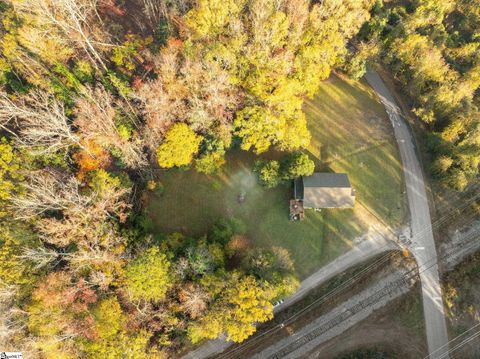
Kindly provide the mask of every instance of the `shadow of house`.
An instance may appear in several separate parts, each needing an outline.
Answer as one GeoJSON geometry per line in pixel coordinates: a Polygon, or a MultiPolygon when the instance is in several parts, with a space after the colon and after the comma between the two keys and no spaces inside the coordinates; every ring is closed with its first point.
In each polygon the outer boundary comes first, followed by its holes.
{"type": "Polygon", "coordinates": [[[355,192],[350,183],[347,174],[343,173],[314,173],[313,175],[300,177],[295,180],[294,185],[294,199],[302,204],[304,209],[342,208],[353,208],[355,203],[355,192]]]}

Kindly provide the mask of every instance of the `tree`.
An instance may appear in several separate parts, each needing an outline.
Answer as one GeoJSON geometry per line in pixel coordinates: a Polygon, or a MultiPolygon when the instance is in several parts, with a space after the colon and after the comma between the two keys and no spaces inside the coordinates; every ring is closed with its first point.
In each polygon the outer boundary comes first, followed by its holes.
{"type": "Polygon", "coordinates": [[[380,50],[380,46],[376,39],[373,39],[368,42],[362,42],[358,45],[355,53],[350,56],[347,60],[345,64],[345,70],[350,76],[356,80],[361,79],[365,74],[367,70],[367,64],[378,57],[380,50]]]}
{"type": "Polygon", "coordinates": [[[195,161],[195,167],[199,173],[211,174],[216,173],[225,162],[224,155],[218,152],[214,152],[212,153],[203,155],[195,161]]]}
{"type": "Polygon", "coordinates": [[[117,190],[123,186],[119,177],[115,177],[111,175],[106,171],[102,169],[93,172],[89,182],[89,185],[92,189],[99,197],[104,198],[108,198],[111,193],[117,190]]]}
{"type": "Polygon", "coordinates": [[[274,247],[271,249],[254,249],[248,252],[243,261],[247,273],[254,275],[258,278],[267,281],[269,284],[270,297],[277,299],[282,299],[294,293],[298,288],[300,284],[294,273],[294,265],[289,253],[286,249],[279,247],[274,247]]]}
{"type": "Polygon", "coordinates": [[[223,244],[227,244],[230,240],[235,234],[245,234],[246,230],[245,224],[240,220],[236,218],[220,218],[212,227],[208,235],[208,239],[214,242],[223,244]]]}
{"type": "Polygon", "coordinates": [[[58,173],[46,170],[40,171],[33,171],[26,177],[24,185],[25,189],[25,194],[16,196],[12,198],[12,206],[16,212],[17,217],[20,219],[30,218],[41,215],[48,211],[61,211],[73,207],[78,211],[85,211],[92,200],[92,197],[81,195],[80,183],[73,177],[65,177],[58,173]]]}
{"type": "Polygon", "coordinates": [[[271,146],[276,145],[283,150],[294,150],[308,145],[310,141],[310,135],[306,127],[306,120],[302,111],[298,108],[277,108],[273,109],[263,106],[251,106],[237,112],[234,124],[237,129],[236,134],[242,138],[241,148],[245,150],[254,149],[255,153],[259,154],[268,150],[271,146]]]}
{"type": "Polygon", "coordinates": [[[242,139],[242,149],[249,151],[253,147],[257,154],[267,151],[271,145],[278,143],[279,139],[279,133],[282,134],[284,130],[281,126],[285,123],[279,119],[266,108],[258,106],[244,108],[244,109],[236,113],[235,126],[238,128],[237,133],[242,139]]]}
{"type": "MultiPolygon", "coordinates": [[[[0,280],[0,311],[2,312],[2,316],[0,320],[0,340],[5,350],[16,347],[20,344],[27,344],[25,338],[22,338],[24,332],[22,327],[25,325],[18,319],[18,309],[16,306],[16,299],[18,295],[19,287],[16,285],[8,285],[0,280]]],[[[31,354],[32,345],[26,345],[26,350],[30,356],[31,354]]]]}
{"type": "Polygon", "coordinates": [[[144,299],[148,301],[159,301],[164,299],[168,290],[174,282],[170,270],[171,264],[164,253],[160,253],[159,247],[151,247],[134,259],[125,269],[124,282],[125,289],[132,300],[137,300],[144,299]]]}
{"type": "Polygon", "coordinates": [[[104,149],[100,146],[92,138],[87,140],[83,140],[79,143],[81,143],[83,147],[71,157],[76,161],[79,169],[77,175],[78,179],[82,181],[84,180],[89,172],[95,171],[99,169],[107,166],[110,164],[111,160],[110,154],[104,149]]]}
{"type": "Polygon", "coordinates": [[[147,163],[145,156],[142,150],[143,144],[140,137],[127,128],[128,125],[136,126],[131,119],[132,115],[128,116],[128,112],[122,102],[113,98],[103,87],[99,87],[94,90],[87,86],[83,92],[83,96],[77,99],[76,103],[75,112],[76,118],[74,123],[80,130],[82,136],[82,140],[89,143],[94,142],[99,145],[105,150],[114,149],[120,152],[122,161],[128,166],[132,168],[138,168],[146,165],[147,163]],[[126,112],[124,116],[121,115],[126,112]]]}
{"type": "Polygon", "coordinates": [[[432,165],[432,172],[436,175],[440,177],[444,176],[450,168],[453,165],[454,161],[451,157],[446,156],[442,156],[436,158],[432,165]]]}
{"type": "Polygon", "coordinates": [[[408,9],[400,3],[392,7],[377,7],[374,16],[363,32],[367,44],[380,38],[385,61],[390,65],[395,76],[404,84],[404,88],[414,104],[413,112],[427,124],[431,139],[429,149],[433,158],[431,169],[434,176],[443,184],[459,191],[464,189],[471,183],[477,181],[480,158],[478,148],[478,141],[472,140],[476,135],[479,121],[477,105],[480,80],[478,69],[478,57],[473,49],[478,47],[473,39],[480,20],[478,11],[470,1],[459,0],[451,1],[440,1],[422,0],[410,4],[408,9]],[[466,140],[470,144],[466,146],[462,145],[466,140]]]}
{"type": "Polygon", "coordinates": [[[304,96],[312,96],[318,89],[321,80],[328,77],[333,66],[339,62],[345,50],[345,43],[368,18],[373,1],[345,1],[341,3],[332,1],[311,5],[309,1],[291,0],[280,3],[272,0],[262,1],[222,2],[215,0],[202,0],[186,14],[186,23],[192,33],[192,48],[201,52],[205,58],[212,59],[228,71],[230,78],[246,95],[243,108],[236,113],[234,121],[235,133],[241,140],[241,148],[247,150],[253,149],[257,153],[261,153],[276,145],[281,149],[291,151],[308,145],[310,138],[302,108],[304,96]]]}
{"type": "Polygon", "coordinates": [[[458,168],[455,168],[447,174],[443,179],[444,179],[445,183],[455,190],[460,191],[462,191],[467,187],[468,183],[468,179],[465,173],[458,168]]]}
{"type": "Polygon", "coordinates": [[[261,161],[257,161],[255,168],[255,172],[257,172],[260,182],[264,186],[268,188],[272,188],[276,186],[281,183],[282,179],[280,172],[280,165],[277,161],[274,160],[266,162],[261,161]]]}
{"type": "Polygon", "coordinates": [[[2,264],[0,268],[0,282],[7,285],[31,285],[36,279],[36,273],[34,265],[31,261],[22,261],[20,258],[26,249],[39,247],[39,242],[35,235],[22,223],[12,222],[4,222],[0,224],[0,260],[2,264]]]}
{"type": "Polygon", "coordinates": [[[0,140],[0,202],[3,201],[8,200],[12,194],[20,190],[19,183],[23,177],[20,172],[20,162],[18,158],[17,159],[18,154],[14,152],[14,149],[4,136],[0,140]]]}
{"type": "Polygon", "coordinates": [[[42,240],[60,247],[64,247],[74,243],[77,251],[62,256],[69,260],[72,268],[81,269],[87,268],[106,271],[112,276],[116,271],[112,269],[119,260],[118,256],[123,252],[126,239],[119,231],[118,224],[112,221],[112,217],[118,218],[119,223],[126,220],[129,206],[125,201],[125,197],[129,190],[114,180],[108,182],[104,179],[90,191],[85,191],[75,177],[70,177],[44,170],[32,173],[27,177],[24,185],[25,193],[12,198],[12,207],[17,218],[27,220],[35,217],[34,226],[42,240]],[[55,212],[56,216],[48,215],[55,212]]]}
{"type": "Polygon", "coordinates": [[[240,278],[235,274],[229,283],[222,293],[221,299],[218,300],[210,311],[199,321],[194,323],[190,326],[188,331],[190,339],[195,343],[203,339],[213,339],[219,336],[224,331],[228,334],[228,339],[237,342],[242,342],[256,331],[255,323],[261,323],[273,318],[273,308],[269,300],[268,291],[264,288],[251,276],[240,278]]]}
{"type": "Polygon", "coordinates": [[[195,277],[204,275],[209,272],[213,272],[216,266],[215,259],[207,246],[203,245],[199,245],[197,246],[190,246],[186,251],[186,258],[188,262],[189,272],[190,276],[195,277]]]}
{"type": "Polygon", "coordinates": [[[303,176],[309,176],[313,174],[315,167],[314,162],[310,159],[308,155],[303,153],[295,153],[285,157],[282,161],[281,166],[281,175],[283,179],[288,180],[294,179],[303,176]]]}
{"type": "Polygon", "coordinates": [[[176,166],[182,166],[190,164],[194,155],[198,152],[200,143],[202,141],[202,137],[197,135],[185,124],[178,123],[171,127],[166,134],[164,140],[157,150],[157,157],[160,167],[169,168],[176,166]]]}
{"type": "Polygon", "coordinates": [[[19,127],[19,134],[15,136],[15,141],[20,145],[28,147],[30,152],[45,153],[51,153],[63,150],[65,151],[72,146],[76,146],[83,147],[78,136],[74,132],[69,123],[69,120],[65,113],[65,109],[63,104],[52,96],[45,92],[41,91],[32,91],[28,95],[21,97],[19,101],[14,101],[4,94],[0,94],[0,127],[11,133],[10,127],[15,125],[19,127]]]}
{"type": "Polygon", "coordinates": [[[200,318],[207,308],[207,305],[211,298],[201,287],[193,283],[189,283],[181,287],[179,294],[179,298],[183,308],[190,316],[193,319],[200,318]]]}
{"type": "Polygon", "coordinates": [[[25,194],[16,196],[12,198],[12,206],[16,211],[19,218],[29,218],[41,215],[48,211],[69,211],[69,216],[94,214],[99,219],[108,217],[111,214],[119,215],[128,207],[123,200],[129,189],[120,187],[118,182],[114,183],[116,186],[102,193],[93,192],[87,193],[83,192],[79,182],[74,176],[66,176],[58,172],[46,170],[41,170],[30,173],[27,177],[24,184],[25,190],[25,194]]]}
{"type": "MultiPolygon", "coordinates": [[[[15,11],[27,20],[30,26],[28,29],[32,35],[42,29],[47,29],[49,33],[49,39],[56,39],[50,42],[61,44],[65,44],[71,48],[80,48],[92,63],[105,71],[107,68],[99,50],[99,44],[105,44],[109,42],[106,29],[101,29],[104,31],[93,31],[96,25],[94,20],[98,15],[96,1],[90,0],[66,0],[51,2],[44,0],[34,1],[30,0],[24,1],[12,0],[15,11]]],[[[36,45],[34,41],[30,41],[26,38],[30,49],[36,45]]],[[[61,47],[58,48],[60,53],[61,47]]]]}
{"type": "Polygon", "coordinates": [[[251,246],[250,241],[246,236],[238,234],[234,235],[233,235],[229,242],[227,244],[225,250],[226,255],[230,258],[235,256],[238,258],[240,258],[246,254],[248,249],[251,246]]]}
{"type": "Polygon", "coordinates": [[[201,48],[188,46],[179,39],[171,38],[155,59],[156,80],[145,82],[137,92],[137,95],[144,105],[143,112],[147,122],[146,141],[151,148],[156,147],[164,132],[173,124],[179,122],[188,124],[194,131],[204,133],[213,132],[218,128],[224,128],[230,124],[234,113],[240,102],[238,91],[228,73],[221,64],[201,53],[201,48]]]}
{"type": "Polygon", "coordinates": [[[43,26],[35,20],[35,14],[32,14],[27,11],[23,12],[14,6],[20,3],[20,1],[10,1],[9,7],[6,11],[3,10],[1,15],[4,26],[4,33],[1,44],[2,62],[6,71],[5,78],[7,83],[11,89],[24,93],[28,91],[31,84],[44,88],[52,89],[52,71],[47,67],[57,64],[65,62],[72,56],[73,50],[59,35],[55,28],[50,26],[43,26]]]}
{"type": "Polygon", "coordinates": [[[99,302],[93,311],[94,327],[98,337],[85,341],[80,341],[82,351],[89,357],[94,358],[105,358],[112,359],[121,357],[131,359],[144,358],[148,358],[152,357],[149,352],[148,347],[149,340],[151,335],[145,330],[140,330],[131,334],[127,332],[125,322],[126,318],[116,297],[110,297],[99,302]]]}
{"type": "Polygon", "coordinates": [[[255,172],[257,172],[261,184],[268,188],[272,188],[275,187],[283,181],[291,180],[303,176],[308,176],[313,174],[315,166],[314,163],[307,154],[299,153],[293,153],[286,156],[279,162],[274,160],[270,161],[257,161],[255,165],[255,172]]]}
{"type": "Polygon", "coordinates": [[[223,1],[219,0],[203,0],[198,3],[198,7],[193,11],[189,12],[186,17],[186,21],[188,26],[193,29],[197,36],[204,37],[211,37],[215,35],[223,33],[224,27],[234,18],[238,16],[243,6],[242,2],[239,3],[232,0],[223,1]]]}
{"type": "Polygon", "coordinates": [[[39,338],[37,345],[48,357],[73,357],[78,355],[72,340],[78,336],[93,338],[96,334],[93,329],[92,321],[89,312],[89,307],[98,300],[94,290],[89,287],[83,279],[75,283],[67,272],[52,272],[41,281],[32,293],[32,299],[27,307],[28,317],[28,329],[39,338]]]}

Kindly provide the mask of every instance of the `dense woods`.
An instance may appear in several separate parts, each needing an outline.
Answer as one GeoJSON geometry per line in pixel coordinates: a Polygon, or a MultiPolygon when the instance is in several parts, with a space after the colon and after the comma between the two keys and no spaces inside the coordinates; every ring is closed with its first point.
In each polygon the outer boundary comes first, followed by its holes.
{"type": "Polygon", "coordinates": [[[209,0],[164,2],[160,0],[1,0],[0,5],[0,215],[0,348],[9,351],[20,350],[31,358],[117,358],[174,357],[187,346],[224,334],[239,343],[255,332],[255,325],[273,318],[272,303],[293,293],[299,285],[289,253],[283,248],[251,248],[243,224],[234,218],[220,219],[209,233],[194,239],[179,233],[151,233],[151,226],[142,206],[142,192],[158,189],[159,184],[152,180],[152,169],[190,166],[203,173],[213,173],[224,164],[224,153],[233,146],[259,154],[272,148],[290,153],[283,161],[259,162],[256,170],[264,184],[271,187],[282,181],[313,172],[313,162],[296,151],[308,145],[310,136],[302,108],[304,99],[314,94],[333,69],[343,67],[358,72],[371,56],[382,56],[416,100],[416,112],[431,128],[430,147],[436,158],[431,170],[449,185],[461,190],[477,175],[479,155],[478,88],[480,81],[478,58],[478,25],[480,15],[474,1],[459,0],[439,6],[436,1],[422,1],[405,7],[357,0],[310,2],[306,0],[209,0]],[[348,54],[347,43],[360,32],[361,43],[357,54],[348,54]]]}
{"type": "MultiPolygon", "coordinates": [[[[118,1],[73,0],[1,1],[0,61],[0,177],[1,224],[0,235],[1,350],[21,351],[30,357],[62,358],[175,357],[187,346],[224,334],[239,343],[256,331],[255,325],[272,318],[274,302],[294,292],[299,285],[289,253],[283,248],[256,248],[250,245],[243,223],[233,218],[221,219],[203,236],[192,238],[179,233],[152,233],[150,222],[142,206],[143,192],[163,190],[152,176],[152,169],[193,166],[198,172],[213,173],[224,164],[224,153],[233,146],[259,153],[272,149],[294,151],[308,145],[310,137],[302,109],[304,98],[313,95],[330,72],[341,63],[349,40],[369,17],[372,1],[327,1],[316,5],[304,0],[266,1],[227,1],[211,0],[167,2],[154,0],[118,1]]],[[[274,176],[274,183],[314,170],[307,156],[296,153],[285,157],[274,176]]]]}
{"type": "Polygon", "coordinates": [[[358,47],[359,51],[354,55],[348,69],[358,76],[363,73],[366,61],[380,58],[386,63],[403,86],[414,106],[413,111],[425,124],[430,135],[427,141],[428,149],[434,159],[431,168],[432,174],[447,186],[457,190],[464,190],[466,186],[477,179],[480,159],[480,99],[478,91],[480,84],[480,64],[479,39],[480,9],[478,1],[468,0],[419,0],[410,2],[393,1],[383,4],[378,0],[373,8],[371,20],[362,26],[359,36],[362,41],[358,47]]]}

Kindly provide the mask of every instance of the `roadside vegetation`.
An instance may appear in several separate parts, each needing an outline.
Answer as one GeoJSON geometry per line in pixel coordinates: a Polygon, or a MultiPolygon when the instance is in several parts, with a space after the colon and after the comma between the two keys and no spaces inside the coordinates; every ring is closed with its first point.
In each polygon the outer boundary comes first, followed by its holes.
{"type": "MultiPolygon", "coordinates": [[[[414,263],[411,258],[405,257],[399,252],[391,252],[387,260],[378,261],[384,254],[352,267],[314,288],[303,298],[280,311],[273,320],[261,325],[250,341],[227,348],[226,355],[236,358],[250,357],[288,337],[298,335],[298,332],[318,318],[329,313],[339,313],[343,307],[343,303],[372,285],[375,280],[380,280],[393,271],[404,266],[411,267],[414,263]]],[[[410,326],[405,324],[403,320],[411,315],[423,325],[422,312],[418,317],[416,312],[411,310],[410,300],[421,295],[420,288],[417,284],[411,292],[406,294],[374,312],[367,318],[346,329],[343,333],[328,340],[313,350],[307,349],[303,352],[303,357],[336,358],[342,355],[361,353],[365,350],[375,352],[386,352],[399,358],[416,358],[424,356],[427,352],[426,337],[423,326],[416,331],[410,326]]],[[[353,317],[349,321],[357,321],[353,317]]],[[[297,354],[302,355],[301,350],[297,354]]]]}
{"type": "MultiPolygon", "coordinates": [[[[480,323],[480,313],[479,309],[480,301],[480,282],[479,278],[480,268],[480,253],[472,255],[445,276],[443,287],[444,298],[446,305],[450,338],[452,339],[462,335],[460,339],[455,341],[455,345],[473,335],[477,329],[468,330],[480,323]]],[[[477,357],[480,353],[480,341],[478,336],[473,338],[465,345],[459,348],[456,354],[459,358],[477,357]]]]}

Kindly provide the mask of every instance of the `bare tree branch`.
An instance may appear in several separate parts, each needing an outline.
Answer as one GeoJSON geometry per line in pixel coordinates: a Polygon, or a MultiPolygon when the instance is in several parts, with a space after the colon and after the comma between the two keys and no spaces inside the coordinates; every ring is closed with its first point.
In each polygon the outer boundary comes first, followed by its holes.
{"type": "Polygon", "coordinates": [[[23,185],[27,193],[12,198],[12,206],[15,211],[17,219],[28,219],[42,214],[48,211],[63,211],[69,209],[79,213],[86,211],[90,205],[94,202],[96,196],[94,193],[86,194],[82,194],[79,181],[74,177],[63,178],[47,170],[43,170],[30,173],[23,185]]]}
{"type": "Polygon", "coordinates": [[[81,146],[79,137],[74,132],[69,124],[69,120],[65,113],[64,105],[51,95],[41,91],[35,91],[23,97],[18,101],[13,101],[5,94],[0,94],[0,126],[4,129],[10,130],[13,126],[17,128],[18,135],[15,136],[17,143],[22,146],[30,147],[33,152],[42,153],[52,153],[62,149],[66,149],[73,145],[81,146]]]}
{"type": "Polygon", "coordinates": [[[108,43],[105,38],[106,31],[95,31],[93,18],[98,18],[97,9],[98,2],[95,0],[23,0],[21,1],[12,1],[14,7],[17,12],[28,14],[30,18],[34,18],[40,25],[49,25],[60,30],[66,38],[67,41],[83,49],[90,60],[96,67],[101,67],[106,72],[107,68],[98,49],[93,45],[99,36],[101,38],[101,42],[108,43]]]}
{"type": "Polygon", "coordinates": [[[86,88],[85,97],[78,99],[76,106],[76,117],[75,124],[81,131],[83,137],[93,140],[104,147],[115,146],[122,154],[122,159],[130,168],[139,168],[148,165],[145,154],[143,152],[143,144],[140,138],[135,136],[131,139],[122,138],[119,132],[116,122],[117,111],[129,112],[123,109],[122,103],[116,103],[111,94],[101,87],[94,90],[90,88],[86,88]]]}

